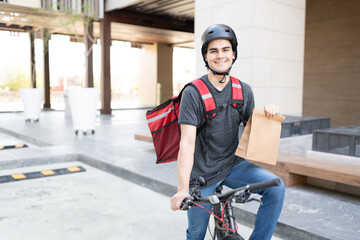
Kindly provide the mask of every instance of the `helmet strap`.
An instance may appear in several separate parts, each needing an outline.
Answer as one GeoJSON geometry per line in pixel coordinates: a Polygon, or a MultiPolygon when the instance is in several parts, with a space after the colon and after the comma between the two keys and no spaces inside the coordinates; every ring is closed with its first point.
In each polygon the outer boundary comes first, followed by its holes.
{"type": "Polygon", "coordinates": [[[232,69],[232,64],[230,67],[227,72],[224,72],[220,73],[215,71],[208,66],[208,64],[206,64],[209,69],[211,70],[214,75],[223,75],[223,77],[220,81],[219,79],[219,83],[225,83],[226,79],[226,76],[230,74],[230,70],[232,69]]]}

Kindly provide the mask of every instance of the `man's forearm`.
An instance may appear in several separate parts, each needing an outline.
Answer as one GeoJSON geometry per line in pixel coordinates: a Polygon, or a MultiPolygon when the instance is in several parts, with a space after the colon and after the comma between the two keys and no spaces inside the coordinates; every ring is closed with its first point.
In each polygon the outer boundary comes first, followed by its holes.
{"type": "Polygon", "coordinates": [[[190,176],[193,165],[194,157],[194,147],[192,146],[185,146],[185,144],[181,144],[179,153],[178,158],[178,163],[177,167],[178,171],[178,191],[182,191],[189,192],[189,188],[190,176]]]}

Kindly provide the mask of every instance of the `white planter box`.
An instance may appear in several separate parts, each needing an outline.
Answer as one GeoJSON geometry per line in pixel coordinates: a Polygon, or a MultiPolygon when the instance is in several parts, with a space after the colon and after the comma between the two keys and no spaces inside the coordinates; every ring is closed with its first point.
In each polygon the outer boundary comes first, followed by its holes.
{"type": "Polygon", "coordinates": [[[68,91],[66,91],[63,96],[64,96],[65,110],[64,108],[65,118],[67,119],[71,119],[71,113],[69,101],[68,95],[68,91]]]}
{"type": "Polygon", "coordinates": [[[21,89],[19,90],[24,107],[24,114],[26,121],[32,121],[30,120],[38,121],[40,116],[42,100],[43,100],[43,89],[31,88],[27,88],[29,89],[21,89]]]}
{"type": "Polygon", "coordinates": [[[70,105],[72,121],[74,130],[76,134],[81,130],[85,135],[90,129],[93,134],[95,131],[96,113],[97,109],[96,107],[99,96],[99,89],[93,88],[76,88],[74,89],[69,89],[68,92],[69,105],[70,105]]]}

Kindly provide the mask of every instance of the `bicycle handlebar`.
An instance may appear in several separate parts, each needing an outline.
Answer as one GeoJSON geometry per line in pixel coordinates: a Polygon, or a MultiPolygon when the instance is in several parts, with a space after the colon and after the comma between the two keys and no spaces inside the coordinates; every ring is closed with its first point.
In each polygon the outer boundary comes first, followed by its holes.
{"type": "Polygon", "coordinates": [[[276,178],[274,179],[262,182],[251,184],[249,185],[249,189],[252,193],[253,192],[264,189],[275,186],[280,186],[281,184],[281,182],[279,178],[276,178]]]}
{"type": "MultiPolygon", "coordinates": [[[[221,194],[216,194],[219,200],[223,202],[224,201],[228,200],[233,195],[238,192],[247,190],[251,193],[255,192],[256,191],[268,188],[278,186],[280,186],[281,182],[280,179],[276,178],[271,180],[250,184],[239,188],[233,189],[225,193],[221,194]]],[[[203,197],[199,196],[197,197],[192,196],[185,198],[181,204],[180,209],[183,210],[188,210],[194,202],[197,202],[210,203],[209,198],[210,197],[203,197]]]]}

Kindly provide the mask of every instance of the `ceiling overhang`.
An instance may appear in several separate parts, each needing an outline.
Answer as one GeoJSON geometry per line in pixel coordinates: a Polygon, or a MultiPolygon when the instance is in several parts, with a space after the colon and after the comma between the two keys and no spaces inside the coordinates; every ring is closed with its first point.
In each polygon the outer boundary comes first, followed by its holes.
{"type": "MultiPolygon", "coordinates": [[[[184,12],[184,8],[189,8],[193,7],[193,0],[180,0],[176,1],[164,0],[149,0],[147,1],[136,1],[136,4],[128,5],[122,9],[118,9],[105,13],[111,19],[111,39],[118,40],[151,44],[156,42],[163,43],[175,46],[194,48],[194,21],[190,11],[184,12]],[[176,14],[177,9],[181,12],[176,14]]],[[[52,11],[41,9],[8,4],[0,4],[0,30],[17,31],[38,31],[46,27],[51,34],[62,34],[76,36],[82,37],[84,33],[84,25],[83,18],[59,11],[52,11]]],[[[100,26],[99,21],[94,21],[94,38],[100,38],[100,26]]]]}

